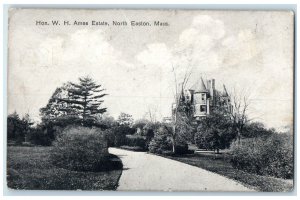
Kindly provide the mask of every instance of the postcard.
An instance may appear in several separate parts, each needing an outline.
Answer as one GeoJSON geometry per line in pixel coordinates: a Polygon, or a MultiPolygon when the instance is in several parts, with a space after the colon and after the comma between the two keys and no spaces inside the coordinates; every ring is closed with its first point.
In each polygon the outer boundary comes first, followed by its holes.
{"type": "Polygon", "coordinates": [[[64,190],[117,191],[253,192],[291,192],[294,187],[294,14],[290,10],[274,11],[202,10],[166,9],[47,9],[11,8],[9,12],[8,35],[8,76],[7,157],[7,187],[11,190],[64,190]]]}

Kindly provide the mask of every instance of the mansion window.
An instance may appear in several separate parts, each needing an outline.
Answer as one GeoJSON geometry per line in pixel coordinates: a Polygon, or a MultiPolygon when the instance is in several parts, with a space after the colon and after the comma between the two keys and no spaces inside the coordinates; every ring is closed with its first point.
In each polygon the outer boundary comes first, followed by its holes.
{"type": "Polygon", "coordinates": [[[205,101],[205,94],[200,95],[202,96],[202,101],[205,101]]]}
{"type": "Polygon", "coordinates": [[[206,106],[205,105],[201,105],[200,108],[200,112],[206,112],[206,106]]]}

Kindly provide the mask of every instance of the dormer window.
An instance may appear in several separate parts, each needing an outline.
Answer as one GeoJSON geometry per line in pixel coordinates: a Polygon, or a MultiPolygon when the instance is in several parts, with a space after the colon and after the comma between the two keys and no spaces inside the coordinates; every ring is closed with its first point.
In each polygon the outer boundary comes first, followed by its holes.
{"type": "Polygon", "coordinates": [[[202,101],[205,101],[205,94],[203,94],[201,95],[202,101]]]}

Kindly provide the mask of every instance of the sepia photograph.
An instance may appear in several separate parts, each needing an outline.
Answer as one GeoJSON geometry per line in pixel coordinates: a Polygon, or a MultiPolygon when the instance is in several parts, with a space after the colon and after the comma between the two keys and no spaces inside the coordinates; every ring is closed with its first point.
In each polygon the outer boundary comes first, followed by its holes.
{"type": "Polygon", "coordinates": [[[10,8],[8,12],[7,120],[6,169],[6,184],[9,191],[32,190],[46,191],[53,190],[67,191],[80,190],[85,191],[206,192],[292,192],[294,188],[294,51],[295,13],[290,10],[237,10],[163,9],[88,9],[10,8]]]}

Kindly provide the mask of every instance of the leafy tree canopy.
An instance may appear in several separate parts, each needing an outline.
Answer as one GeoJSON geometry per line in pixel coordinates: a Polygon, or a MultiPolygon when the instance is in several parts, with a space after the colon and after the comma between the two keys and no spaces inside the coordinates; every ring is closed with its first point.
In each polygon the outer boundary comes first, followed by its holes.
{"type": "Polygon", "coordinates": [[[104,90],[101,85],[97,84],[94,80],[89,77],[79,77],[79,83],[75,83],[69,82],[65,84],[61,87],[57,88],[49,100],[48,104],[43,108],[40,109],[41,115],[44,120],[52,120],[64,116],[74,116],[78,118],[85,124],[96,119],[96,115],[106,112],[106,108],[104,108],[100,105],[103,103],[103,97],[108,95],[104,93],[103,94],[104,90]]]}
{"type": "Polygon", "coordinates": [[[221,112],[219,112],[215,111],[206,117],[200,120],[200,121],[197,128],[197,132],[195,134],[195,142],[199,148],[212,149],[217,149],[215,150],[223,149],[229,147],[230,143],[236,136],[235,129],[233,129],[232,124],[232,120],[231,122],[230,116],[225,115],[221,112]]]}
{"type": "Polygon", "coordinates": [[[20,118],[20,116],[15,112],[13,113],[8,115],[7,120],[7,130],[8,140],[14,140],[19,143],[24,142],[25,140],[25,135],[27,135],[32,128],[33,123],[34,124],[30,118],[30,117],[27,113],[24,117],[20,118]]]}
{"type": "Polygon", "coordinates": [[[131,127],[132,126],[134,121],[131,115],[129,114],[124,113],[122,112],[119,116],[117,120],[117,121],[119,125],[123,125],[131,127]]]}

